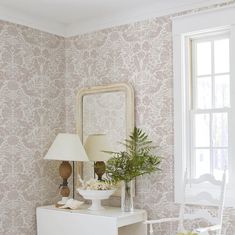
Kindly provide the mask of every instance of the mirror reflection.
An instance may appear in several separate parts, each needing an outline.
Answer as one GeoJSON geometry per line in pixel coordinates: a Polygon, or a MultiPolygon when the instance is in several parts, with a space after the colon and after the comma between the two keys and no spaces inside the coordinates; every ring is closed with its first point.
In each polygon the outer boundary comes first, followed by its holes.
{"type": "MultiPolygon", "coordinates": [[[[88,95],[84,96],[83,101],[83,143],[87,145],[87,141],[89,145],[88,151],[88,155],[92,161],[97,162],[105,161],[112,156],[104,153],[100,154],[97,153],[104,150],[115,151],[120,151],[124,147],[119,143],[126,138],[126,97],[125,92],[121,91],[117,92],[112,92],[93,94],[88,95]],[[104,144],[102,137],[106,139],[104,144]],[[90,142],[93,141],[93,147],[90,142]]],[[[94,167],[93,162],[88,162],[83,164],[83,179],[88,180],[94,176],[94,167]]],[[[96,179],[97,178],[97,174],[95,174],[96,179]]]]}

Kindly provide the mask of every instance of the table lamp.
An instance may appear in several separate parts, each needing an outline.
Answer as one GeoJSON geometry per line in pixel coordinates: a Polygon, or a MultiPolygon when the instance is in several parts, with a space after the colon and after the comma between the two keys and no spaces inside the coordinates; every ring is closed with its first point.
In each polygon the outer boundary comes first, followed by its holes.
{"type": "Polygon", "coordinates": [[[92,134],[87,137],[85,144],[85,146],[84,146],[90,161],[94,161],[95,162],[94,166],[94,170],[97,176],[98,176],[98,180],[102,180],[102,177],[105,172],[105,168],[106,168],[104,161],[107,161],[112,156],[109,154],[102,151],[111,151],[110,148],[108,139],[106,134],[92,134]]]}
{"type": "Polygon", "coordinates": [[[74,134],[61,133],[56,136],[56,137],[54,141],[44,158],[44,159],[53,160],[61,160],[62,162],[59,168],[59,173],[63,180],[63,184],[62,182],[61,187],[60,193],[62,197],[62,200],[57,203],[59,205],[63,205],[67,202],[70,192],[68,185],[68,179],[71,175],[72,171],[72,167],[69,161],[89,161],[87,155],[78,135],[74,134]]]}

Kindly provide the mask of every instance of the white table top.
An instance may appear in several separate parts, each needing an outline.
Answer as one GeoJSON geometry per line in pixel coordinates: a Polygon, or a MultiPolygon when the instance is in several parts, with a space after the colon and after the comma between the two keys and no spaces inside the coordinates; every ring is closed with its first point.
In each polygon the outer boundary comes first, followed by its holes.
{"type": "Polygon", "coordinates": [[[107,217],[112,218],[116,220],[118,225],[122,226],[127,224],[127,221],[131,223],[138,222],[146,220],[146,210],[136,209],[132,212],[123,212],[122,213],[121,208],[115,207],[105,207],[105,210],[95,211],[88,210],[89,205],[85,204],[86,205],[81,206],[81,209],[75,210],[67,209],[63,209],[57,208],[53,205],[38,207],[37,210],[45,210],[62,212],[67,213],[75,213],[81,215],[86,215],[103,217],[107,217]]]}

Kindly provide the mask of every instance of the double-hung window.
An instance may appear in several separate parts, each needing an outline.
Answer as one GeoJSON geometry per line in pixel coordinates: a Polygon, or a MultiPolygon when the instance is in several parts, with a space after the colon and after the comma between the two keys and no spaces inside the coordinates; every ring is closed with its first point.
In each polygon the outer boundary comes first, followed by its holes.
{"type": "Polygon", "coordinates": [[[173,43],[174,87],[174,135],[175,199],[176,202],[182,201],[182,192],[184,173],[187,168],[189,178],[196,178],[203,174],[208,173],[212,174],[219,180],[221,179],[224,169],[227,169],[227,182],[226,205],[235,206],[235,100],[235,66],[233,65],[235,61],[235,7],[231,7],[218,10],[205,12],[179,17],[173,19],[173,43]]]}
{"type": "Polygon", "coordinates": [[[228,129],[228,118],[230,114],[230,51],[229,53],[230,36],[229,31],[225,32],[215,32],[211,35],[200,35],[190,38],[191,59],[191,75],[188,90],[189,97],[188,120],[188,124],[187,128],[188,132],[188,138],[190,138],[190,143],[187,147],[188,157],[188,169],[190,169],[191,177],[200,177],[200,175],[207,173],[213,174],[217,179],[221,179],[224,169],[226,169],[228,165],[228,150],[229,144],[228,140],[229,136],[228,129]]]}

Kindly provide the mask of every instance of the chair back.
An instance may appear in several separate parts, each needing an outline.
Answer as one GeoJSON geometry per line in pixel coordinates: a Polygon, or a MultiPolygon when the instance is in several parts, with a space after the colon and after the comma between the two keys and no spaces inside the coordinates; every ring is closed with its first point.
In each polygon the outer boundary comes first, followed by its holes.
{"type": "Polygon", "coordinates": [[[206,174],[202,175],[198,178],[192,179],[187,179],[187,172],[185,173],[184,186],[184,197],[183,202],[180,207],[180,221],[178,231],[184,231],[184,222],[190,220],[196,220],[200,221],[202,219],[206,220],[210,225],[215,225],[217,224],[222,225],[222,221],[224,204],[225,195],[226,175],[226,170],[225,170],[222,177],[222,180],[218,180],[214,178],[214,176],[210,174],[206,174]],[[213,210],[213,213],[209,212],[208,207],[209,205],[211,210],[213,210]]]}

